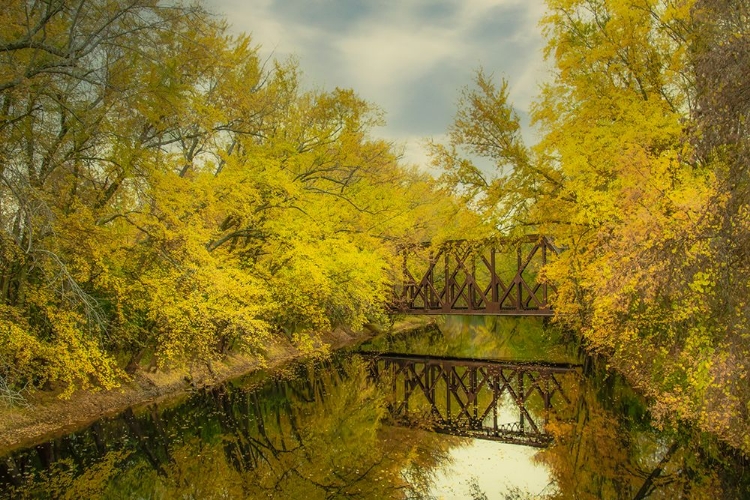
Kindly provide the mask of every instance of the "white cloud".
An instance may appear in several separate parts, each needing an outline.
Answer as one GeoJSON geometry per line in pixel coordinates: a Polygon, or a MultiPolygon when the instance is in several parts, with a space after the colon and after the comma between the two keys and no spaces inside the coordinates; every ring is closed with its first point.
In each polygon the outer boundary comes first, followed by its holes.
{"type": "Polygon", "coordinates": [[[417,166],[427,171],[432,171],[431,160],[428,150],[427,144],[430,139],[439,142],[447,142],[447,134],[442,134],[430,137],[426,137],[420,134],[400,134],[393,136],[386,133],[381,136],[386,140],[392,143],[397,151],[401,152],[401,160],[403,164],[410,166],[417,166]]]}
{"type": "Polygon", "coordinates": [[[525,113],[538,90],[538,82],[545,74],[541,53],[543,43],[537,23],[544,10],[543,0],[390,0],[356,3],[352,0],[322,0],[306,3],[282,2],[282,0],[208,0],[215,10],[225,13],[235,30],[252,33],[254,42],[262,45],[262,53],[283,59],[290,55],[298,56],[306,84],[313,87],[351,87],[364,98],[383,108],[389,124],[382,132],[388,138],[407,142],[408,157],[420,161],[426,161],[418,140],[447,128],[455,111],[454,106],[460,87],[469,84],[473,71],[481,65],[486,70],[509,78],[511,100],[525,113]]]}
{"type": "Polygon", "coordinates": [[[460,44],[445,35],[443,30],[427,27],[405,30],[395,26],[372,25],[354,35],[340,39],[336,43],[348,74],[355,78],[362,88],[386,88],[390,90],[400,85],[407,85],[446,58],[453,58],[460,55],[460,44]]]}

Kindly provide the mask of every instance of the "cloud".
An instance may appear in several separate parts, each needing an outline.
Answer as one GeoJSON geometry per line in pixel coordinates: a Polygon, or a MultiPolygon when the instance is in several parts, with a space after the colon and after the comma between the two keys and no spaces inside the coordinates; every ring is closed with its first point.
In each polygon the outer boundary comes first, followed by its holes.
{"type": "Polygon", "coordinates": [[[404,165],[413,166],[417,166],[425,170],[434,174],[439,175],[432,167],[427,145],[429,139],[439,142],[447,142],[447,134],[437,134],[431,137],[426,137],[421,134],[407,134],[403,133],[392,135],[387,131],[380,135],[385,140],[392,143],[396,152],[400,154],[401,161],[404,165]]]}
{"type": "Polygon", "coordinates": [[[397,26],[378,24],[371,24],[355,34],[337,40],[336,45],[348,74],[357,80],[360,87],[378,89],[409,85],[420,76],[445,60],[460,57],[462,46],[446,34],[444,30],[428,26],[397,26]]]}
{"type": "MultiPolygon", "coordinates": [[[[537,93],[537,83],[544,75],[541,53],[543,43],[537,23],[543,12],[543,0],[383,0],[376,2],[365,0],[208,0],[209,6],[226,15],[236,31],[251,32],[254,42],[262,45],[261,53],[283,59],[290,55],[297,55],[308,86],[321,88],[350,87],[364,98],[386,110],[386,136],[411,141],[416,137],[433,136],[445,131],[455,111],[455,103],[461,88],[470,83],[474,71],[481,66],[489,73],[506,77],[510,83],[510,96],[521,112],[526,113],[533,98],[537,93]]],[[[408,149],[417,151],[418,147],[410,145],[408,149]]]]}

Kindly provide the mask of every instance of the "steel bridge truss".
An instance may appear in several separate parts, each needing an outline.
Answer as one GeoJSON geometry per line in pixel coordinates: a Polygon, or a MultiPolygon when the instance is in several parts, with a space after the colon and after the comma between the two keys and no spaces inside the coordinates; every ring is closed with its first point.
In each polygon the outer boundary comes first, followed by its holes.
{"type": "Polygon", "coordinates": [[[430,428],[436,432],[538,447],[545,447],[551,443],[553,437],[545,430],[550,418],[570,419],[574,410],[571,394],[577,392],[580,379],[580,366],[568,364],[545,364],[415,356],[400,354],[368,355],[370,376],[374,380],[391,384],[393,400],[389,407],[391,418],[404,425],[430,428]]]}
{"type": "Polygon", "coordinates": [[[424,245],[403,250],[403,282],[397,286],[393,308],[397,312],[411,314],[509,315],[528,315],[549,316],[554,315],[549,305],[550,292],[554,292],[554,287],[539,278],[540,271],[550,258],[560,252],[546,237],[533,235],[520,240],[452,241],[435,248],[424,245]]]}

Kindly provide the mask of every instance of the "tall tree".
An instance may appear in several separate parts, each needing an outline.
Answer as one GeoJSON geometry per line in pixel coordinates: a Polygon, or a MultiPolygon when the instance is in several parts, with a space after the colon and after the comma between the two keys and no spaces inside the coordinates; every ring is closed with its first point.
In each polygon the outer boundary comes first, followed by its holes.
{"type": "Polygon", "coordinates": [[[295,61],[261,61],[248,36],[229,36],[225,22],[208,14],[200,5],[182,7],[151,0],[50,0],[12,3],[0,14],[0,325],[0,378],[10,386],[58,384],[69,393],[77,387],[112,386],[148,353],[162,366],[194,360],[208,362],[237,347],[261,355],[274,334],[312,348],[315,330],[340,326],[355,328],[382,316],[393,274],[391,263],[400,238],[423,240],[456,226],[447,221],[462,210],[426,176],[401,165],[390,144],[371,137],[372,128],[382,122],[381,111],[349,90],[307,91],[301,85],[295,61]]]}
{"type": "Polygon", "coordinates": [[[647,0],[550,0],[542,25],[548,40],[546,54],[555,64],[554,80],[544,86],[533,110],[533,119],[544,134],[539,144],[527,152],[517,139],[517,121],[507,100],[506,83],[495,90],[480,73],[475,89],[466,92],[450,135],[451,143],[467,146],[471,154],[489,156],[500,169],[492,180],[453,150],[437,148],[437,159],[448,169],[445,178],[462,193],[468,194],[517,227],[531,227],[552,237],[566,251],[545,270],[545,277],[558,285],[554,306],[559,320],[581,332],[591,350],[608,355],[611,363],[654,400],[652,409],[658,417],[688,419],[748,451],[748,382],[747,228],[747,84],[744,76],[747,56],[747,6],[744,2],[647,0]]]}

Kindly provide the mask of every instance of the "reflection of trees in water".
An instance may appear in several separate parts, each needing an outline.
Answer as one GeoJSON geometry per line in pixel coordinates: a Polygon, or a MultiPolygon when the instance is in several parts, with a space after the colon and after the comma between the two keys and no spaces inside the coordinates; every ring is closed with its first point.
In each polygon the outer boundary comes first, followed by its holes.
{"type": "MultiPolygon", "coordinates": [[[[741,498],[750,498],[750,474],[741,472],[748,470],[747,460],[708,437],[689,429],[666,429],[661,431],[654,428],[642,402],[620,379],[601,371],[591,370],[574,409],[575,418],[571,422],[558,418],[546,428],[554,435],[556,444],[537,455],[549,467],[558,484],[557,498],[741,498]]],[[[553,359],[568,361],[566,349],[559,346],[566,340],[565,334],[550,327],[538,319],[481,317],[447,317],[438,322],[438,334],[393,342],[391,352],[418,352],[423,354],[525,359],[551,359],[544,354],[557,352],[553,359]]],[[[517,490],[509,498],[533,498],[517,490]]],[[[431,411],[428,407],[425,418],[429,417],[431,411]]]]}
{"type": "MultiPolygon", "coordinates": [[[[550,422],[547,427],[554,437],[554,443],[537,454],[535,459],[549,468],[553,483],[542,494],[511,488],[503,494],[503,500],[558,499],[580,499],[584,500],[617,499],[640,500],[647,499],[733,499],[750,498],[750,479],[747,460],[719,443],[716,439],[687,428],[658,430],[654,428],[642,400],[619,378],[598,369],[584,379],[580,398],[576,400],[573,420],[557,419],[550,422]]],[[[476,482],[471,487],[471,498],[479,500],[488,498],[476,482]]]]}
{"type": "MultiPolygon", "coordinates": [[[[162,408],[155,405],[95,424],[82,432],[0,459],[0,498],[245,498],[264,497],[313,499],[352,496],[359,498],[418,497],[426,493],[435,466],[446,458],[449,448],[461,442],[448,436],[383,424],[389,396],[367,382],[365,365],[357,360],[305,368],[292,380],[274,379],[254,391],[228,385],[202,391],[177,406],[162,408]]],[[[551,420],[545,428],[555,436],[555,445],[541,452],[537,458],[549,467],[558,487],[552,498],[750,498],[749,478],[740,468],[748,465],[685,430],[658,432],[652,428],[642,404],[619,379],[597,371],[588,377],[581,397],[569,397],[576,405],[564,418],[551,420]]],[[[535,398],[526,400],[530,416],[541,414],[543,400],[535,389],[535,398]]],[[[493,395],[479,394],[479,404],[491,404],[493,395]]],[[[457,373],[471,388],[471,371],[457,373]]],[[[514,489],[508,498],[534,498],[514,489]]],[[[480,384],[485,372],[476,371],[476,385],[480,384]]],[[[409,412],[421,410],[412,400],[409,412]]],[[[471,492],[481,499],[481,490],[471,492]]]]}
{"type": "Polygon", "coordinates": [[[655,429],[642,401],[620,378],[601,370],[597,370],[586,378],[576,412],[576,419],[571,422],[556,421],[550,428],[555,437],[556,444],[537,455],[537,459],[549,467],[557,484],[557,492],[549,498],[608,499],[661,499],[750,498],[750,479],[735,468],[745,462],[727,450],[717,450],[712,439],[689,429],[655,429]]]}
{"type": "Polygon", "coordinates": [[[404,352],[438,356],[449,356],[496,359],[533,360],[542,359],[552,361],[575,362],[578,353],[573,352],[567,334],[556,325],[539,318],[485,316],[445,316],[436,318],[436,324],[412,334],[385,335],[377,338],[371,343],[365,346],[365,349],[383,352],[404,352]]]}
{"type": "Polygon", "coordinates": [[[426,491],[433,467],[445,458],[452,441],[436,435],[380,425],[386,413],[384,396],[366,378],[362,362],[351,360],[337,365],[302,369],[295,380],[274,380],[258,390],[248,391],[224,385],[204,391],[175,407],[161,410],[155,405],[137,413],[129,411],[117,419],[99,422],[87,430],[8,457],[0,468],[0,478],[10,489],[9,498],[239,498],[267,497],[316,499],[345,497],[376,498],[418,497],[426,491]]]}

